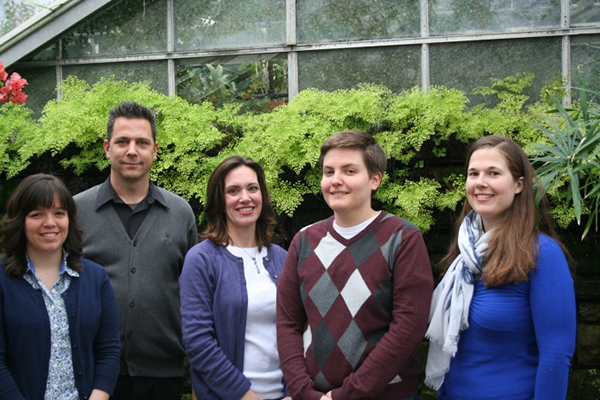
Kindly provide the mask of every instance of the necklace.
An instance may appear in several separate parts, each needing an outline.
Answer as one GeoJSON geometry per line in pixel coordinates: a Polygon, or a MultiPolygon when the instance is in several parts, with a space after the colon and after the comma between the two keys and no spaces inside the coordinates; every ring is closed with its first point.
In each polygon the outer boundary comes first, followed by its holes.
{"type": "MultiPolygon", "coordinates": [[[[241,247],[239,247],[242,251],[248,255],[252,260],[256,269],[257,274],[260,274],[260,269],[257,262],[258,252],[258,250],[257,249],[254,257],[243,248],[241,247]]],[[[232,242],[234,245],[236,244],[232,242]]]]}

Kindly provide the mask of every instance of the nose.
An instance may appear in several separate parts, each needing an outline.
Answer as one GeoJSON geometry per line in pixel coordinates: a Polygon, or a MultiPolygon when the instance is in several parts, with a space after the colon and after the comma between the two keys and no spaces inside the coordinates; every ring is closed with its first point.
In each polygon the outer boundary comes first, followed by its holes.
{"type": "Polygon", "coordinates": [[[333,172],[331,176],[331,181],[332,185],[340,185],[342,182],[342,178],[341,173],[337,172],[333,172]]]}
{"type": "Polygon", "coordinates": [[[43,225],[47,227],[51,227],[56,225],[56,222],[53,214],[51,213],[47,213],[49,214],[46,214],[43,221],[43,225]]]}
{"type": "Polygon", "coordinates": [[[129,142],[127,150],[127,155],[137,155],[136,142],[133,140],[129,142]]]}
{"type": "Polygon", "coordinates": [[[245,203],[249,202],[250,200],[250,196],[248,191],[244,189],[240,191],[240,202],[245,203]]]}
{"type": "Polygon", "coordinates": [[[479,174],[477,177],[476,184],[479,186],[484,186],[488,183],[487,182],[486,178],[484,174],[479,174]]]}

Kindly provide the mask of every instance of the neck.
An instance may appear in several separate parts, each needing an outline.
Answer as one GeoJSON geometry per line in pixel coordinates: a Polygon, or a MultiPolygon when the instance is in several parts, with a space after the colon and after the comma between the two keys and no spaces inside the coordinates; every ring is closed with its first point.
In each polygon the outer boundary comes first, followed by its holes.
{"type": "Polygon", "coordinates": [[[127,204],[135,204],[139,203],[148,195],[150,183],[148,178],[141,179],[134,181],[129,181],[125,182],[115,177],[115,175],[111,173],[110,182],[117,195],[127,204]]]}
{"type": "Polygon", "coordinates": [[[230,226],[228,229],[228,236],[234,246],[238,247],[245,248],[257,247],[255,236],[255,226],[253,225],[249,227],[240,228],[236,228],[232,229],[230,226]]]}
{"type": "Polygon", "coordinates": [[[28,250],[27,254],[29,258],[33,264],[37,273],[42,271],[46,271],[55,270],[59,272],[62,261],[63,253],[62,255],[62,249],[59,251],[55,251],[51,253],[42,253],[28,250]]]}
{"type": "Polygon", "coordinates": [[[334,219],[338,226],[345,228],[349,228],[360,224],[377,215],[378,212],[370,208],[359,214],[351,212],[350,215],[345,215],[341,213],[334,212],[334,219]]]}

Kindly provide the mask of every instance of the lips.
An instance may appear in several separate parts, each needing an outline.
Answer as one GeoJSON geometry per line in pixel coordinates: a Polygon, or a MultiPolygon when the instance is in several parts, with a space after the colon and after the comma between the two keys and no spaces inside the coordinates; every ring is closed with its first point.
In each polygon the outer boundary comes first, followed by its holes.
{"type": "Polygon", "coordinates": [[[55,237],[59,235],[60,234],[56,232],[53,232],[49,233],[42,233],[41,236],[44,237],[55,237]]]}

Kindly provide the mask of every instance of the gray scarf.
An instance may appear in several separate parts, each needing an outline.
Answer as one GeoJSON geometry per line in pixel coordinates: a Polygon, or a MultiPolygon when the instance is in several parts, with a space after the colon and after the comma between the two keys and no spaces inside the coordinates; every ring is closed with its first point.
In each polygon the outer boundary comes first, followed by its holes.
{"type": "Polygon", "coordinates": [[[481,217],[472,210],[465,218],[460,227],[458,237],[458,244],[460,253],[447,270],[443,278],[433,293],[428,329],[426,335],[430,342],[427,362],[425,383],[437,391],[443,382],[445,374],[449,371],[451,359],[456,353],[461,331],[468,327],[468,316],[470,303],[473,295],[473,289],[474,275],[479,275],[482,270],[482,261],[487,251],[490,232],[484,232],[481,217]]]}

